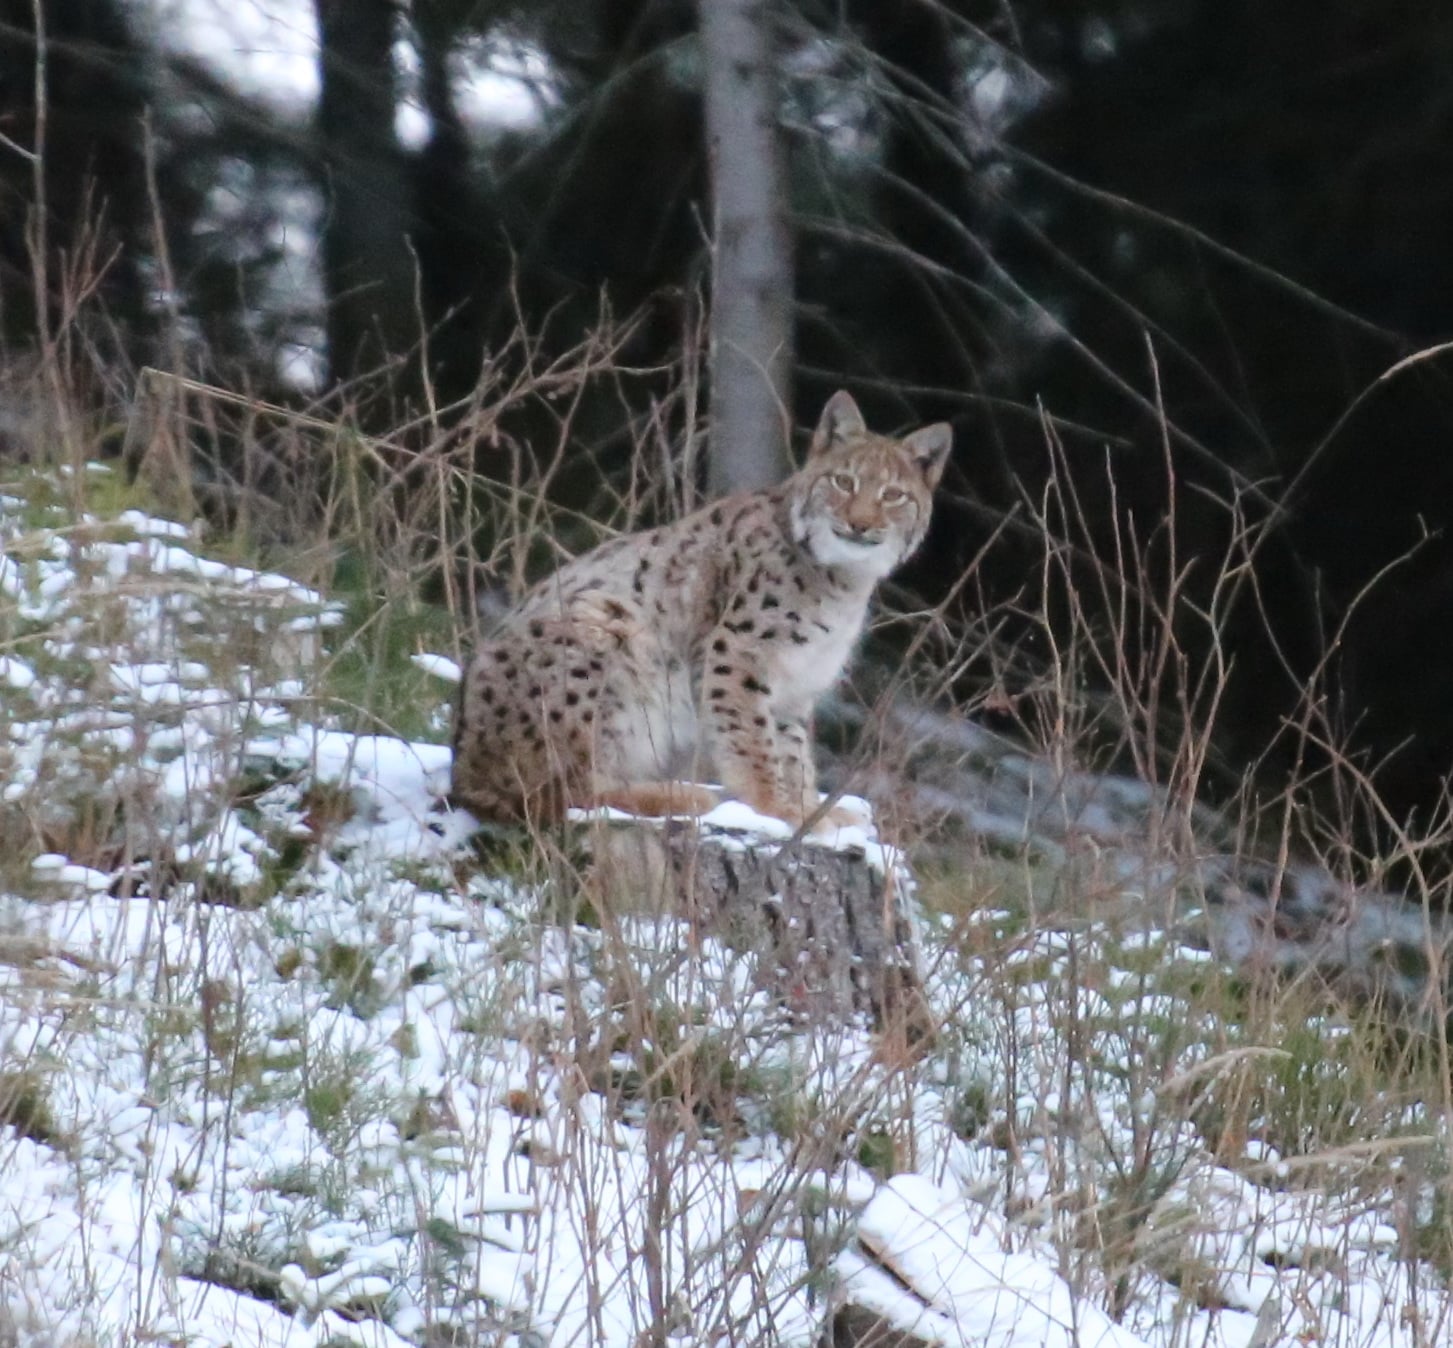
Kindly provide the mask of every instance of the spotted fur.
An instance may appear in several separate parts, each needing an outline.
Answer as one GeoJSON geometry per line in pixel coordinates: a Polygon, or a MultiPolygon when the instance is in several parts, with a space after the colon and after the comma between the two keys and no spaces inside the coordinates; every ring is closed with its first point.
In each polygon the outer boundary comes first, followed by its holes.
{"type": "Polygon", "coordinates": [[[818,807],[809,722],[814,703],[839,679],[863,626],[872,592],[922,541],[951,442],[950,428],[939,422],[900,439],[869,433],[851,396],[840,391],[826,404],[803,469],[772,490],[740,494],[707,506],[673,525],[615,539],[570,563],[535,587],[473,655],[465,674],[454,734],[454,798],[482,820],[550,820],[572,805],[612,804],[639,813],[702,812],[716,796],[691,782],[708,773],[755,810],[797,824],[818,807]]]}

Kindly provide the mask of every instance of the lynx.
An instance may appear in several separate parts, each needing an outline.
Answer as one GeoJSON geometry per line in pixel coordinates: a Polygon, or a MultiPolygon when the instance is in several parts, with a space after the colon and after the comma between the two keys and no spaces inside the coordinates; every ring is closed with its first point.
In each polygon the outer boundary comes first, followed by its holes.
{"type": "Polygon", "coordinates": [[[665,527],[617,538],[574,560],[531,590],[474,653],[465,671],[453,740],[453,799],[483,821],[547,822],[573,806],[612,805],[638,814],[702,813],[718,802],[712,790],[694,784],[705,770],[748,807],[798,826],[820,809],[809,735],[813,704],[838,680],[860,634],[874,587],[921,544],[951,444],[950,426],[938,422],[898,439],[870,433],[852,396],[841,390],[826,403],[804,467],[776,488],[727,497],[665,527]]]}

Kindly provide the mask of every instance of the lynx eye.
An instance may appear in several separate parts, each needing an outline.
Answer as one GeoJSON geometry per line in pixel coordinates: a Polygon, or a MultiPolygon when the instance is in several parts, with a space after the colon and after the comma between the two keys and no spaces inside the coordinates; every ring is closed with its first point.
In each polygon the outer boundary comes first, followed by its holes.
{"type": "Polygon", "coordinates": [[[852,475],[845,473],[834,473],[830,479],[832,486],[843,493],[850,494],[856,490],[856,480],[852,475]]]}
{"type": "Polygon", "coordinates": [[[890,485],[882,488],[880,492],[880,500],[887,505],[896,505],[907,499],[907,492],[899,487],[890,485]]]}

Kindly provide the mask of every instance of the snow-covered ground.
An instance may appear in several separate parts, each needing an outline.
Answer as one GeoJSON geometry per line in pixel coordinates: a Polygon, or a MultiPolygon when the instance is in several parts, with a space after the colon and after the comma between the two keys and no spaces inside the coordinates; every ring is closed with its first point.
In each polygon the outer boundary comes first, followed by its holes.
{"type": "Polygon", "coordinates": [[[864,1024],[802,1024],[757,987],[733,953],[663,916],[573,917],[568,872],[515,852],[487,865],[465,843],[470,820],[442,806],[446,748],[346,730],[321,692],[320,670],[340,614],[327,598],[282,577],[208,559],[185,527],[134,511],[103,519],[75,508],[75,481],[12,483],[0,505],[0,1344],[399,1345],[815,1344],[828,1315],[882,1317],[934,1345],[1435,1345],[1453,1332],[1447,1285],[1419,1253],[1418,1232],[1446,1219],[1448,1135],[1436,1102],[1408,1102],[1402,1135],[1325,1159],[1280,1152],[1263,1137],[1208,1139],[1189,1106],[1244,1063],[1275,1052],[1203,1017],[1187,991],[1210,957],[1158,931],[1094,919],[1045,926],[993,901],[926,921],[923,935],[938,1041],[915,1061],[886,1051],[864,1024]]]}
{"type": "MultiPolygon", "coordinates": [[[[304,120],[313,114],[320,94],[319,37],[315,0],[128,0],[136,22],[166,50],[201,61],[238,91],[283,117],[304,120]]],[[[548,67],[539,52],[521,42],[466,42],[455,57],[453,90],[460,115],[470,127],[482,132],[535,125],[552,97],[548,67]]],[[[402,96],[395,128],[402,144],[415,148],[428,138],[429,124],[419,94],[419,61],[405,6],[400,6],[399,35],[394,58],[402,96]]]]}

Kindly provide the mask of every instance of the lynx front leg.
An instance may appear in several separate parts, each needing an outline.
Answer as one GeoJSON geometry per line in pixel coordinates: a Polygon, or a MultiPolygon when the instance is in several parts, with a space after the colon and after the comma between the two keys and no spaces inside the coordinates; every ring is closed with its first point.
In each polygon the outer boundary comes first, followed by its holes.
{"type": "Polygon", "coordinates": [[[804,816],[804,789],[812,789],[811,759],[806,753],[806,727],[786,721],[773,711],[773,690],[761,672],[754,672],[752,666],[721,651],[718,660],[709,666],[702,680],[702,716],[711,757],[729,795],[744,802],[757,812],[797,825],[804,816]]]}
{"type": "MultiPolygon", "coordinates": [[[[821,806],[817,789],[810,722],[804,719],[780,718],[775,723],[779,753],[778,757],[783,800],[800,802],[801,814],[795,822],[802,822],[817,816],[821,806]]],[[[865,822],[858,812],[835,804],[816,819],[812,832],[831,837],[835,829],[861,825],[865,822]]]]}
{"type": "Polygon", "coordinates": [[[787,802],[796,802],[800,813],[794,823],[808,817],[817,809],[819,804],[809,725],[804,719],[778,717],[774,722],[777,750],[780,797],[787,802]]]}
{"type": "Polygon", "coordinates": [[[752,674],[746,673],[720,638],[714,645],[715,656],[702,675],[700,690],[700,714],[704,740],[710,758],[728,795],[745,803],[760,813],[776,815],[778,806],[775,769],[776,751],[769,699],[771,689],[752,674]]]}

